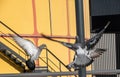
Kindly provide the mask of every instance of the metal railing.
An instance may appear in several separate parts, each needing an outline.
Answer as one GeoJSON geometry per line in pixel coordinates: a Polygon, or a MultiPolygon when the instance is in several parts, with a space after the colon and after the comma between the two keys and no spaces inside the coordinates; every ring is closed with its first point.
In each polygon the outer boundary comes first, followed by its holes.
{"type": "MultiPolygon", "coordinates": [[[[59,72],[63,72],[62,71],[63,68],[69,71],[70,71],[67,67],[66,69],[66,65],[57,57],[56,58],[56,54],[55,56],[48,48],[44,48],[46,49],[46,60],[44,60],[41,56],[40,60],[44,62],[48,68],[50,71],[50,69],[54,72],[56,72],[56,69],[59,71],[59,72]],[[55,65],[57,64],[53,62],[48,55],[50,54],[51,56],[52,54],[52,58],[53,56],[57,61],[59,64],[60,65],[55,65]],[[53,65],[55,66],[50,66],[53,65]],[[55,69],[53,68],[57,68],[55,69]],[[63,66],[63,67],[62,68],[62,66],[63,66]]],[[[23,51],[11,42],[3,36],[9,36],[2,32],[0,33],[5,34],[1,37],[15,48],[18,50],[19,56],[22,52],[23,55],[25,55],[25,60],[27,56],[24,52],[25,51],[23,51]]],[[[1,21],[0,20],[0,24],[2,24],[5,28],[9,30],[15,34],[21,37],[21,36],[7,25],[1,21]]],[[[71,37],[65,37],[65,38],[69,38],[71,37]]],[[[73,37],[71,38],[73,39],[75,38],[73,37]]],[[[36,38],[35,36],[34,38],[36,38]]],[[[64,38],[64,37],[63,37],[63,38],[64,38]]]]}
{"type": "MultiPolygon", "coordinates": [[[[39,57],[40,61],[44,62],[48,68],[48,71],[55,72],[62,72],[63,70],[62,71],[63,68],[67,70],[64,71],[70,71],[67,67],[66,69],[66,65],[55,55],[46,47],[45,49],[46,51],[45,55],[46,53],[46,57],[39,57]],[[60,65],[56,65],[56,62],[52,61],[49,57],[50,54],[54,59],[56,59],[59,64],[60,65]],[[46,60],[43,59],[46,58],[46,60]],[[54,66],[51,66],[52,65],[54,66]]],[[[0,36],[2,37],[2,38],[16,49],[17,49],[19,55],[21,56],[25,59],[27,59],[27,57],[26,53],[14,44],[9,40],[10,38],[0,36]],[[23,55],[24,55],[25,56],[23,56],[23,55]]],[[[4,33],[4,35],[5,35],[5,34],[4,33]]]]}
{"type": "Polygon", "coordinates": [[[45,57],[41,57],[41,59],[45,62],[48,67],[48,70],[50,70],[54,72],[58,72],[67,71],[72,71],[65,67],[67,66],[54,54],[46,47],[45,49],[46,51],[46,56],[45,57]],[[42,58],[46,58],[46,62],[44,59],[42,58]],[[54,57],[55,61],[52,60],[54,57]],[[52,59],[49,57],[52,56],[52,59]],[[61,69],[66,69],[64,70],[61,69]]]}
{"type": "MultiPolygon", "coordinates": [[[[3,39],[13,47],[18,50],[16,52],[25,59],[27,59],[27,57],[26,53],[14,44],[9,40],[6,38],[1,36],[3,39]]],[[[3,33],[3,32],[2,31],[2,33],[3,33]]],[[[5,33],[4,34],[5,36],[5,33]]]]}
{"type": "MultiPolygon", "coordinates": [[[[78,75],[78,71],[73,71],[75,72],[54,72],[40,73],[28,73],[14,74],[1,74],[0,77],[19,77],[17,76],[22,77],[31,77],[29,76],[34,77],[44,77],[42,76],[46,77],[51,76],[49,77],[60,76],[71,76],[78,75]]],[[[93,75],[90,77],[93,77],[97,75],[102,75],[98,77],[120,77],[117,75],[120,75],[120,70],[92,70],[90,71],[86,71],[87,76],[88,75],[93,75]]]]}

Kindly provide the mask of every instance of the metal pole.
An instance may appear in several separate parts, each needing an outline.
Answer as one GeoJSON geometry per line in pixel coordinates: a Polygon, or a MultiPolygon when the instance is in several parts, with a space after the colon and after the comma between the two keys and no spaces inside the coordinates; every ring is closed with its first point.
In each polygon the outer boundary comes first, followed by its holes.
{"type": "MultiPolygon", "coordinates": [[[[77,42],[81,43],[83,48],[85,47],[85,43],[84,39],[85,41],[84,34],[84,19],[83,6],[83,0],[75,0],[76,16],[76,31],[79,38],[79,41],[77,42]]],[[[80,67],[80,70],[78,72],[79,75],[77,76],[82,77],[86,77],[86,67],[80,67]]]]}

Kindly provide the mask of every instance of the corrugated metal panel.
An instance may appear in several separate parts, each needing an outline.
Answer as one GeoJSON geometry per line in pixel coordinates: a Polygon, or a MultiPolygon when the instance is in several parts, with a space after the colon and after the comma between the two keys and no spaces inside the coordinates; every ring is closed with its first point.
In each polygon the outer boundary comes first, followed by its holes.
{"type": "MultiPolygon", "coordinates": [[[[95,60],[92,65],[92,69],[95,70],[105,70],[116,69],[116,49],[115,38],[115,34],[114,33],[112,34],[103,34],[103,35],[99,42],[96,46],[98,48],[106,48],[107,50],[107,52],[106,52],[98,58],[96,59],[95,60]]],[[[92,36],[94,35],[93,33],[92,36]]]]}

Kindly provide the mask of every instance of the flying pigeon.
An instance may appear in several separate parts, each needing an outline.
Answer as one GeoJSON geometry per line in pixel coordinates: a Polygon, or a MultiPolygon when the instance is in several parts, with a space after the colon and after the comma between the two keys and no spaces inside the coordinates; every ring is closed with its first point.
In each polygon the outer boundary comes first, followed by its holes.
{"type": "Polygon", "coordinates": [[[71,69],[72,68],[77,69],[79,67],[83,66],[87,66],[91,64],[94,60],[94,59],[98,57],[107,50],[105,49],[99,48],[95,48],[95,46],[98,42],[102,36],[103,34],[103,33],[110,23],[109,21],[104,28],[97,34],[93,37],[85,42],[85,46],[83,49],[81,43],[78,42],[79,40],[78,36],[76,36],[76,42],[74,44],[60,41],[53,39],[49,36],[42,34],[41,35],[45,38],[49,40],[51,40],[59,43],[63,45],[68,48],[73,49],[71,50],[75,51],[75,53],[74,58],[72,62],[66,66],[67,68],[71,69]]]}
{"type": "Polygon", "coordinates": [[[30,56],[30,60],[29,58],[26,62],[26,64],[30,70],[34,70],[35,68],[35,64],[34,60],[38,59],[41,52],[44,47],[47,47],[45,46],[47,45],[43,44],[38,47],[37,47],[33,44],[34,43],[30,41],[30,40],[22,38],[22,37],[16,35],[10,34],[9,34],[16,43],[17,44],[25,51],[28,56],[30,56]]]}

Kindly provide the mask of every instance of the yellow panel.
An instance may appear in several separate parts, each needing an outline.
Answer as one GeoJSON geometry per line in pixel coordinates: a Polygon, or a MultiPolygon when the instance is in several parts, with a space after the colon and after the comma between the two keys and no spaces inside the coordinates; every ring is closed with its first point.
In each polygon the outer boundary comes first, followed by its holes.
{"type": "Polygon", "coordinates": [[[76,20],[75,7],[75,1],[73,0],[68,0],[68,12],[69,24],[70,28],[69,32],[70,30],[70,35],[72,36],[76,36],[76,20]]]}
{"type": "Polygon", "coordinates": [[[31,4],[31,0],[0,0],[1,1],[2,1],[0,4],[0,8],[1,6],[0,11],[0,20],[7,24],[7,25],[17,32],[21,34],[22,33],[28,33],[26,34],[31,33],[33,33],[33,17],[31,4]]]}
{"type": "MultiPolygon", "coordinates": [[[[10,27],[17,32],[21,34],[33,34],[34,30],[38,30],[36,32],[47,34],[50,34],[50,12],[51,10],[51,21],[52,31],[53,35],[68,35],[68,26],[69,26],[69,30],[70,34],[69,35],[74,36],[76,35],[76,25],[75,8],[75,4],[74,0],[50,0],[51,6],[51,7],[49,10],[49,4],[48,0],[0,0],[0,21],[2,21],[8,25],[10,27]],[[36,2],[34,3],[34,5],[32,1],[36,2]],[[37,29],[34,28],[37,26],[37,29]],[[35,24],[36,22],[36,25],[35,24]]],[[[38,42],[38,45],[40,45],[44,43],[47,44],[47,47],[62,61],[67,65],[68,64],[72,61],[74,56],[73,57],[74,53],[71,49],[69,53],[69,49],[57,43],[47,40],[43,38],[40,38],[38,42]],[[70,52],[70,56],[69,54],[70,52]]],[[[84,5],[85,3],[84,7],[85,17],[84,16],[85,24],[85,37],[88,38],[90,37],[89,17],[88,0],[85,0],[84,5]]],[[[0,66],[1,69],[4,69],[3,71],[0,71],[0,73],[9,73],[14,72],[18,73],[18,71],[17,71],[8,64],[6,63],[1,59],[0,60],[2,63],[0,66]],[[10,68],[9,71],[5,69],[3,68],[4,66],[8,68],[10,68]]],[[[7,33],[11,33],[11,32],[1,25],[0,26],[0,31],[7,33]]],[[[1,38],[0,39],[0,40],[8,45],[13,49],[16,50],[1,38]]],[[[59,40],[68,42],[68,39],[56,39],[59,40]]],[[[44,57],[46,53],[42,52],[43,54],[39,55],[44,57]]],[[[74,39],[73,39],[69,41],[74,43],[74,39]]],[[[55,59],[54,62],[58,63],[55,59]]],[[[40,64],[43,64],[41,61],[40,64]]],[[[87,68],[90,69],[91,69],[91,67],[87,68]]],[[[53,59],[52,57],[49,58],[53,59]]],[[[35,39],[34,42],[35,44],[35,39]]],[[[57,69],[56,66],[55,68],[57,69]]],[[[33,39],[32,40],[33,42],[33,39]]],[[[51,65],[52,67],[52,64],[51,65]]]]}
{"type": "Polygon", "coordinates": [[[67,20],[66,16],[67,18],[66,13],[67,15],[66,10],[66,0],[51,0],[52,16],[52,21],[53,27],[52,25],[53,29],[53,34],[56,35],[66,35],[67,33],[67,20]]]}
{"type": "Polygon", "coordinates": [[[89,5],[89,0],[85,0],[83,1],[84,5],[83,4],[84,8],[84,19],[85,31],[85,37],[89,39],[90,37],[90,18],[89,5]]]}
{"type": "Polygon", "coordinates": [[[37,25],[38,27],[37,28],[39,33],[40,33],[50,34],[50,20],[49,9],[49,5],[48,0],[36,0],[36,10],[37,16],[36,14],[37,18],[37,25]]]}

